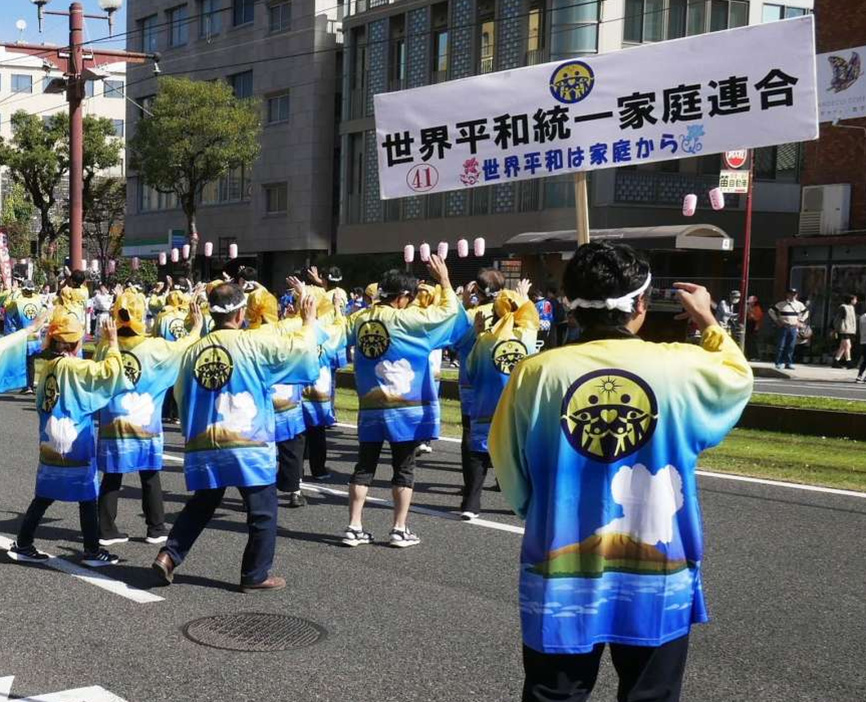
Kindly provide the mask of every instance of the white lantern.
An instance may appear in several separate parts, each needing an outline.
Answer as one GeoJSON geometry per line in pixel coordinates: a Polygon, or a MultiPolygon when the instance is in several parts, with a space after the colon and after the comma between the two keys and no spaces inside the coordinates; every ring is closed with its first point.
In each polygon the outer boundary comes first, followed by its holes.
{"type": "Polygon", "coordinates": [[[190,259],[189,258],[191,249],[189,244],[184,244],[182,248],[182,255],[184,260],[190,259]]]}
{"type": "Polygon", "coordinates": [[[167,263],[167,257],[166,252],[162,251],[164,252],[159,252],[158,257],[159,265],[164,267],[167,263]]]}
{"type": "Polygon", "coordinates": [[[139,257],[134,257],[132,258],[131,267],[133,271],[135,271],[139,270],[140,266],[140,261],[139,257]]]}
{"type": "Polygon", "coordinates": [[[111,275],[115,274],[116,270],[116,261],[112,259],[112,260],[109,261],[108,266],[108,271],[109,275],[111,275]]]}
{"type": "Polygon", "coordinates": [[[479,237],[474,240],[473,249],[474,247],[474,255],[477,257],[483,257],[485,253],[486,247],[486,243],[484,237],[479,237]]]}
{"type": "Polygon", "coordinates": [[[429,243],[422,243],[419,248],[419,253],[421,261],[427,263],[430,259],[431,249],[429,243]]]}
{"type": "Polygon", "coordinates": [[[99,261],[95,259],[91,261],[91,270],[94,274],[99,272],[99,261]]]}
{"type": "Polygon", "coordinates": [[[691,217],[695,214],[698,200],[696,194],[687,194],[684,198],[682,210],[683,215],[687,217],[691,217]]]}
{"type": "Polygon", "coordinates": [[[414,245],[409,244],[404,247],[404,262],[408,264],[414,262],[415,253],[415,249],[414,245]]]}
{"type": "Polygon", "coordinates": [[[469,242],[465,239],[460,239],[457,244],[458,256],[461,258],[466,258],[469,254],[469,242]]]}
{"type": "Polygon", "coordinates": [[[180,252],[178,248],[172,248],[171,251],[171,260],[173,263],[177,263],[180,259],[180,252]]]}
{"type": "Polygon", "coordinates": [[[235,242],[229,245],[229,259],[236,259],[238,256],[238,246],[235,242]]]}
{"type": "Polygon", "coordinates": [[[446,242],[439,242],[437,249],[437,255],[444,261],[447,257],[449,249],[449,244],[446,242]]]}
{"type": "Polygon", "coordinates": [[[213,243],[209,241],[205,243],[204,249],[205,257],[209,258],[212,257],[213,253],[213,243]]]}
{"type": "Polygon", "coordinates": [[[725,203],[724,194],[720,188],[715,188],[709,191],[709,197],[711,205],[714,210],[721,210],[725,208],[725,203]]]}

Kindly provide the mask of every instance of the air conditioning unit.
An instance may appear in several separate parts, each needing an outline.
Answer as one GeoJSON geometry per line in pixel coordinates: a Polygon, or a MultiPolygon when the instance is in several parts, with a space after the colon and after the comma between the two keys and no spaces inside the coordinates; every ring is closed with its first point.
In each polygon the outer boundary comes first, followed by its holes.
{"type": "Polygon", "coordinates": [[[801,208],[798,235],[802,237],[835,235],[849,229],[851,189],[851,184],[834,184],[830,185],[804,186],[802,190],[801,208]]]}

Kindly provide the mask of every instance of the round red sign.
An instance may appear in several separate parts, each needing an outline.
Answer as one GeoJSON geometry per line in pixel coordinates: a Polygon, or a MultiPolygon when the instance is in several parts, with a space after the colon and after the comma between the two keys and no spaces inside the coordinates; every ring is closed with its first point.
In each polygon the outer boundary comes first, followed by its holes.
{"type": "Polygon", "coordinates": [[[738,169],[747,163],[749,155],[749,151],[745,149],[729,151],[724,153],[724,160],[727,167],[731,169],[738,169]]]}

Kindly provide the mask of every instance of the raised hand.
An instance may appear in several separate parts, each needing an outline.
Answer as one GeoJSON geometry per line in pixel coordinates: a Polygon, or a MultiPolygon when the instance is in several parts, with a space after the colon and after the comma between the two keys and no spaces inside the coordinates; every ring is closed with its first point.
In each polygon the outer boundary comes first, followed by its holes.
{"type": "Polygon", "coordinates": [[[702,331],[708,327],[718,324],[712,312],[712,299],[706,288],[697,284],[678,282],[672,286],[678,290],[677,297],[685,311],[677,318],[682,319],[689,319],[702,331]]]}

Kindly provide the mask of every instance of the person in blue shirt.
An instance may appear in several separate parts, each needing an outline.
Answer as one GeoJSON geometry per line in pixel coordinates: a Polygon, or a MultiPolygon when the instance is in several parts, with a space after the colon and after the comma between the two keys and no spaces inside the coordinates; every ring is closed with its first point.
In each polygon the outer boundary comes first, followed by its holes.
{"type": "Polygon", "coordinates": [[[277,522],[277,466],[273,388],[280,383],[311,383],[318,377],[319,365],[315,333],[316,311],[311,296],[301,301],[302,328],[286,335],[276,334],[269,328],[243,329],[247,301],[241,287],[227,283],[212,288],[208,300],[215,329],[185,351],[175,387],[185,444],[184,467],[187,489],[194,492],[175,522],[165,544],[152,566],[165,584],[172,583],[175,569],[181,564],[222,501],[227,487],[237,487],[246,507],[249,536],[241,567],[240,591],[247,593],[285,588],[285,579],[269,574],[274,558],[277,522]]]}
{"type": "MultiPolygon", "coordinates": [[[[20,293],[7,303],[5,334],[11,334],[20,330],[29,328],[33,323],[45,310],[42,298],[38,293],[35,283],[31,280],[26,280],[22,285],[20,293]]],[[[35,385],[35,358],[41,351],[41,342],[39,338],[30,338],[27,347],[27,370],[26,387],[22,390],[22,394],[33,394],[35,385]]]]}
{"type": "Polygon", "coordinates": [[[393,524],[389,537],[391,546],[401,548],[417,545],[421,539],[407,528],[407,518],[413,492],[415,457],[418,442],[438,438],[439,408],[430,360],[431,351],[450,344],[458,314],[458,302],[450,283],[447,267],[438,256],[432,256],[429,266],[433,276],[441,285],[442,293],[439,304],[424,308],[410,305],[418,283],[414,278],[398,270],[387,271],[378,287],[378,303],[354,315],[347,342],[355,347],[355,377],[359,403],[358,423],[359,459],[350,481],[350,522],[343,535],[343,544],[352,547],[371,543],[374,537],[362,527],[363,506],[374,477],[384,440],[390,443],[393,470],[392,489],[394,503],[393,524]]]}

